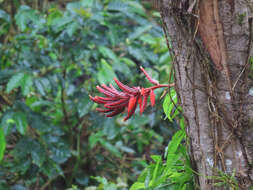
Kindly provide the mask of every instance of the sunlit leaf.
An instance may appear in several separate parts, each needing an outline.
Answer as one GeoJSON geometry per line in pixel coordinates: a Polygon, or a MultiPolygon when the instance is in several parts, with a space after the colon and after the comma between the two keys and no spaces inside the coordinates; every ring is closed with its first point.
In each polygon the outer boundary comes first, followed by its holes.
{"type": "Polygon", "coordinates": [[[172,138],[172,139],[169,144],[168,147],[168,154],[172,154],[175,153],[182,140],[185,136],[185,132],[182,130],[180,130],[176,132],[172,138]]]}
{"type": "Polygon", "coordinates": [[[174,108],[176,103],[177,103],[177,97],[176,92],[174,89],[170,91],[170,94],[167,94],[163,103],[163,106],[164,112],[170,121],[173,121],[172,113],[173,109],[174,108]]]}
{"type": "Polygon", "coordinates": [[[130,190],[144,190],[145,188],[145,184],[140,182],[136,182],[131,186],[130,190]]]}
{"type": "Polygon", "coordinates": [[[2,161],[4,154],[6,146],[6,144],[4,132],[2,128],[0,128],[0,163],[2,161]]]}

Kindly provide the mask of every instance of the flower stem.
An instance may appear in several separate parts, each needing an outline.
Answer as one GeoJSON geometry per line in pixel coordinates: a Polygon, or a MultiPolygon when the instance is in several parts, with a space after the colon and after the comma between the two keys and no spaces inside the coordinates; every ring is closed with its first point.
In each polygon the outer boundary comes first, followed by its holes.
{"type": "Polygon", "coordinates": [[[168,88],[173,87],[176,85],[173,83],[169,84],[158,84],[158,85],[147,88],[145,89],[154,90],[158,88],[166,88],[167,87],[168,88]]]}

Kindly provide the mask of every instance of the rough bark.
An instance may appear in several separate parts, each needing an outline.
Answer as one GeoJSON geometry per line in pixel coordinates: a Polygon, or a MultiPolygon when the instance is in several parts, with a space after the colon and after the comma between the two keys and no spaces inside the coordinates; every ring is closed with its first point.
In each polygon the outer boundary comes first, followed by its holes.
{"type": "Polygon", "coordinates": [[[189,144],[189,152],[191,156],[193,169],[199,174],[196,177],[196,189],[206,190],[217,189],[226,189],[238,183],[239,189],[249,189],[253,182],[253,97],[249,95],[249,91],[253,84],[249,77],[250,67],[249,59],[251,55],[252,28],[251,24],[252,20],[251,10],[252,2],[246,0],[163,0],[160,5],[160,9],[165,29],[170,41],[174,58],[173,60],[176,88],[187,126],[187,132],[189,144]],[[217,177],[223,175],[227,175],[227,180],[232,174],[235,170],[235,178],[237,182],[226,181],[224,186],[216,188],[215,183],[223,181],[217,177]]]}

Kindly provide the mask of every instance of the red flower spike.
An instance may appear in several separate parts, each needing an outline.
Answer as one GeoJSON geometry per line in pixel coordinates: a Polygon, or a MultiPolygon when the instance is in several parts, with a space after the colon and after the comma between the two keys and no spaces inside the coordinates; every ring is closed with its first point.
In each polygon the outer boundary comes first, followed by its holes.
{"type": "Polygon", "coordinates": [[[102,101],[104,101],[108,102],[117,100],[117,98],[115,97],[97,97],[96,95],[96,98],[102,101]]]}
{"type": "Polygon", "coordinates": [[[146,107],[148,98],[148,95],[147,95],[143,97],[142,106],[140,109],[140,113],[143,113],[146,107]]]}
{"type": "Polygon", "coordinates": [[[90,99],[94,102],[100,104],[108,103],[105,101],[97,99],[100,97],[95,96],[97,97],[94,97],[90,96],[90,99]]]}
{"type": "Polygon", "coordinates": [[[124,107],[122,107],[122,108],[115,110],[109,114],[106,115],[106,117],[112,117],[121,113],[124,111],[124,107]]]}
{"type": "MultiPolygon", "coordinates": [[[[140,109],[141,111],[142,104],[143,99],[142,96],[139,96],[138,101],[139,107],[140,109]]],[[[140,115],[141,114],[143,113],[140,111],[140,115]]]]}
{"type": "Polygon", "coordinates": [[[123,98],[127,96],[123,93],[118,91],[114,88],[106,86],[107,85],[102,84],[101,86],[106,90],[117,96],[119,96],[123,98]]]}
{"type": "Polygon", "coordinates": [[[145,92],[145,88],[141,88],[141,95],[144,96],[146,91],[145,92]]]}
{"type": "Polygon", "coordinates": [[[98,91],[102,93],[108,97],[114,97],[115,95],[110,92],[109,91],[104,89],[99,86],[95,87],[99,90],[98,91]]]}
{"type": "Polygon", "coordinates": [[[118,109],[122,107],[126,107],[128,105],[128,101],[125,102],[120,104],[114,105],[112,105],[104,104],[104,107],[110,109],[118,109]]]}
{"type": "Polygon", "coordinates": [[[114,80],[121,90],[125,91],[125,92],[130,94],[137,95],[138,91],[137,89],[129,87],[125,85],[119,81],[115,78],[114,79],[114,80]]]}
{"type": "Polygon", "coordinates": [[[140,68],[144,74],[151,83],[155,85],[159,85],[159,82],[157,80],[153,79],[152,78],[144,69],[141,65],[140,68]]]}
{"type": "MultiPolygon", "coordinates": [[[[130,109],[130,113],[129,111],[127,117],[124,118],[124,121],[128,120],[134,113],[136,109],[137,105],[137,103],[138,95],[135,99],[135,103],[131,105],[133,106],[131,110],[130,109]]],[[[133,101],[134,101],[134,100],[133,99],[133,101]]]]}
{"type": "Polygon", "coordinates": [[[150,91],[150,96],[151,106],[153,107],[155,104],[155,94],[153,90],[150,91]]]}
{"type": "Polygon", "coordinates": [[[125,103],[127,103],[128,100],[126,99],[119,99],[121,100],[116,100],[116,101],[105,104],[105,105],[110,106],[115,106],[125,103]]]}
{"type": "Polygon", "coordinates": [[[111,111],[110,109],[106,109],[96,108],[96,111],[104,113],[112,112],[111,111]]]}
{"type": "Polygon", "coordinates": [[[131,112],[134,107],[136,107],[137,99],[137,98],[138,97],[132,96],[129,101],[128,106],[128,114],[131,112]]]}
{"type": "Polygon", "coordinates": [[[102,84],[101,86],[97,86],[98,91],[103,94],[106,97],[102,97],[96,96],[95,97],[89,96],[92,101],[99,104],[103,104],[103,105],[105,109],[97,108],[95,109],[99,112],[103,113],[108,117],[112,117],[121,113],[127,108],[128,109],[128,113],[126,117],[125,116],[124,121],[128,120],[135,112],[137,105],[138,104],[139,104],[140,110],[140,114],[142,114],[146,108],[149,95],[150,95],[150,98],[151,106],[155,106],[155,95],[154,90],[158,88],[169,87],[171,87],[175,85],[173,84],[166,85],[164,84],[160,84],[155,80],[151,78],[145,70],[141,66],[141,69],[147,78],[154,86],[147,88],[134,87],[130,87],[122,83],[115,78],[115,81],[118,86],[122,91],[119,91],[110,84],[109,86],[102,84]]]}

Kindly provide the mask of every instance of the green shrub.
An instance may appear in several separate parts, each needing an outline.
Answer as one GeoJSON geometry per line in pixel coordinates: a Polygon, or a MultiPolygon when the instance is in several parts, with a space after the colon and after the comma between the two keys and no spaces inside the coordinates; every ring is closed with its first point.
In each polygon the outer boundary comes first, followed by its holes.
{"type": "Polygon", "coordinates": [[[89,176],[102,176],[111,181],[119,177],[123,183],[129,184],[133,183],[144,167],[148,166],[143,156],[149,160],[151,154],[161,154],[168,139],[175,129],[174,124],[163,120],[162,104],[147,110],[143,116],[137,115],[126,123],[122,121],[123,115],[113,119],[105,118],[94,110],[96,106],[89,99],[89,93],[95,94],[95,85],[109,82],[115,76],[129,85],[150,85],[144,79],[144,75],[140,74],[139,66],[144,66],[155,78],[164,83],[168,83],[168,74],[170,70],[170,56],[168,52],[161,28],[157,22],[159,18],[150,10],[146,10],[139,1],[109,0],[83,0],[66,4],[66,9],[59,8],[56,3],[52,4],[45,10],[40,10],[30,6],[30,1],[25,5],[20,5],[18,1],[14,1],[16,13],[12,15],[2,8],[0,12],[0,110],[0,159],[3,159],[0,166],[0,184],[3,189],[35,189],[36,187],[56,189],[83,187],[96,184],[96,180],[89,176]]]}

